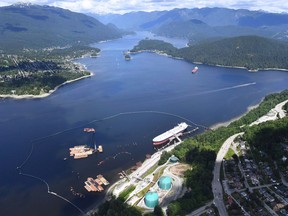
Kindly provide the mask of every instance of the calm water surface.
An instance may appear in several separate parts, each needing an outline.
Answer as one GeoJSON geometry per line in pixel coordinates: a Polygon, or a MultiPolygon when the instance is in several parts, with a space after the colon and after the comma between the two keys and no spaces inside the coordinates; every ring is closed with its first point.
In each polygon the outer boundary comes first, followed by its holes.
{"type": "MultiPolygon", "coordinates": [[[[288,73],[284,72],[270,71],[250,73],[245,70],[223,68],[200,65],[198,74],[192,75],[191,70],[194,65],[181,60],[169,58],[151,53],[143,53],[132,56],[132,61],[125,61],[123,57],[123,51],[130,49],[141,39],[148,35],[140,34],[94,45],[102,50],[100,57],[81,59],[77,61],[84,64],[96,75],[90,78],[79,81],[61,88],[48,98],[33,100],[0,100],[0,135],[1,139],[0,164],[1,169],[0,186],[0,215],[39,215],[46,216],[78,215],[79,211],[70,204],[59,198],[47,193],[47,185],[38,179],[18,174],[16,167],[20,166],[31,150],[31,140],[34,146],[33,152],[22,168],[22,172],[41,178],[49,184],[50,190],[68,199],[84,211],[103,199],[104,193],[87,193],[83,186],[87,177],[102,174],[111,182],[116,181],[118,172],[131,166],[145,158],[145,154],[154,152],[151,141],[153,137],[170,128],[182,121],[177,115],[202,125],[208,126],[231,119],[244,113],[248,106],[258,104],[264,96],[273,92],[278,92],[288,87],[288,73]],[[92,145],[94,141],[91,134],[86,134],[82,131],[84,126],[96,128],[95,143],[103,145],[104,153],[94,155],[86,159],[74,160],[69,157],[68,148],[75,145],[86,144],[92,145]],[[72,194],[71,187],[77,192],[84,194],[86,198],[81,198],[72,194]],[[98,166],[100,161],[105,162],[98,166]],[[156,112],[166,112],[161,114],[156,112]]],[[[180,47],[185,45],[187,41],[175,40],[176,46],[180,47]]]]}

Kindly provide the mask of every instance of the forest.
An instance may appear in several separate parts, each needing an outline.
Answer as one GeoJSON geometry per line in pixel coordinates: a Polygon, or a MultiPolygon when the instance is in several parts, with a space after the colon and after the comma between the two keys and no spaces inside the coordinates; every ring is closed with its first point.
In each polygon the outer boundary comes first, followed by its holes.
{"type": "Polygon", "coordinates": [[[288,70],[288,44],[286,43],[275,40],[257,36],[242,36],[240,37],[228,38],[215,41],[211,41],[178,49],[174,47],[170,44],[159,40],[143,40],[131,50],[132,52],[147,51],[147,50],[154,51],[163,52],[171,56],[185,59],[187,61],[201,63],[209,65],[217,65],[233,67],[242,67],[250,70],[267,69],[271,68],[278,69],[284,69],[288,70]]]}
{"type": "MultiPolygon", "coordinates": [[[[192,170],[187,170],[185,174],[186,184],[188,191],[184,196],[172,202],[168,205],[167,214],[171,216],[185,215],[202,206],[213,199],[211,184],[213,177],[213,171],[216,155],[221,146],[226,139],[236,133],[245,131],[245,139],[255,147],[260,146],[268,151],[272,148],[273,143],[281,141],[288,141],[288,118],[286,117],[280,120],[265,123],[258,126],[249,127],[247,126],[265,114],[277,104],[288,99],[288,89],[280,93],[276,93],[266,96],[258,106],[243,116],[226,127],[221,127],[215,130],[208,130],[205,132],[194,137],[187,139],[173,150],[168,153],[164,151],[159,162],[160,165],[166,162],[169,157],[173,154],[179,158],[181,162],[190,164],[192,166],[192,170]]],[[[110,208],[107,207],[104,216],[108,214],[110,208]]],[[[134,211],[133,207],[128,207],[129,210],[134,211]]],[[[284,107],[287,109],[287,103],[284,107]]],[[[278,151],[277,147],[274,151],[278,151]]],[[[272,154],[274,150],[270,152],[272,154]]]]}

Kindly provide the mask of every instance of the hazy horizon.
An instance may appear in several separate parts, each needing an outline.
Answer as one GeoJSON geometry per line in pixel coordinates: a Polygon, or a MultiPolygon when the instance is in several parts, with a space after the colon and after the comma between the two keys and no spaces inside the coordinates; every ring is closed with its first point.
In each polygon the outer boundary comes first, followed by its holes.
{"type": "MultiPolygon", "coordinates": [[[[41,5],[46,5],[58,7],[71,10],[71,11],[83,13],[108,14],[108,13],[121,14],[132,12],[143,11],[149,12],[153,11],[157,11],[170,10],[177,8],[202,8],[209,7],[211,8],[216,7],[234,9],[246,9],[254,11],[259,10],[276,13],[287,13],[288,9],[288,1],[284,0],[276,0],[272,2],[267,0],[257,0],[253,1],[249,0],[220,0],[216,1],[206,0],[182,0],[181,2],[176,0],[131,0],[127,1],[121,0],[54,0],[31,0],[29,1],[19,1],[22,3],[29,3],[41,5]]],[[[4,6],[8,6],[20,2],[13,0],[2,0],[0,3],[0,7],[4,6]]]]}

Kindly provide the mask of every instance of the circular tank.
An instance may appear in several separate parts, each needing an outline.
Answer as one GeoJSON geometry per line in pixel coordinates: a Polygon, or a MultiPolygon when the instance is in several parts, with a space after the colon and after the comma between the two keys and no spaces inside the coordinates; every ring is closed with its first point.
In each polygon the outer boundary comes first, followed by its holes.
{"type": "Polygon", "coordinates": [[[171,177],[167,176],[163,176],[159,179],[158,184],[160,188],[160,189],[164,190],[168,190],[170,189],[172,185],[172,181],[171,177]]]}
{"type": "Polygon", "coordinates": [[[179,161],[179,160],[176,156],[172,155],[170,158],[170,162],[175,163],[179,161]]]}
{"type": "Polygon", "coordinates": [[[146,192],[145,199],[145,203],[147,207],[152,208],[153,208],[158,205],[158,200],[159,196],[158,196],[157,192],[148,192],[147,194],[146,192]]]}

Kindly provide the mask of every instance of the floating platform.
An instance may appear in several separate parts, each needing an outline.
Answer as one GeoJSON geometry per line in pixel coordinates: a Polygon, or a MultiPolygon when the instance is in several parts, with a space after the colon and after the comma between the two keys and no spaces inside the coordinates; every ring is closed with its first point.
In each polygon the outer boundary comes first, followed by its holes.
{"type": "Polygon", "coordinates": [[[73,156],[74,158],[75,159],[86,158],[90,155],[91,155],[96,151],[92,148],[90,148],[86,145],[82,145],[78,146],[74,146],[74,147],[69,149],[70,151],[70,156],[73,156]]]}
{"type": "Polygon", "coordinates": [[[91,178],[93,177],[88,177],[86,182],[85,180],[85,183],[84,188],[89,192],[93,191],[96,192],[98,191],[99,192],[103,191],[105,189],[100,185],[107,185],[110,183],[101,175],[97,175],[97,178],[95,179],[91,178]]]}

